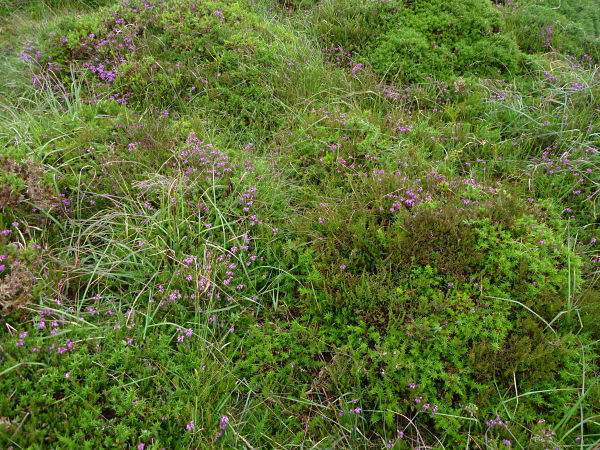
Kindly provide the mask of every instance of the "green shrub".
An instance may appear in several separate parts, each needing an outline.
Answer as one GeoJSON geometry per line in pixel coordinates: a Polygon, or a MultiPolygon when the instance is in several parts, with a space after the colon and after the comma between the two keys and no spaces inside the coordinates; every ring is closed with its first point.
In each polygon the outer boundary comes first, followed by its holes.
{"type": "Polygon", "coordinates": [[[409,82],[420,81],[429,76],[442,80],[462,75],[474,75],[499,78],[519,72],[522,56],[513,39],[505,33],[502,17],[488,0],[450,1],[418,1],[370,2],[355,1],[331,4],[327,2],[315,13],[321,40],[329,46],[338,46],[353,54],[361,61],[368,63],[378,75],[409,82]]]}
{"type": "MultiPolygon", "coordinates": [[[[435,210],[426,203],[391,217],[377,208],[377,203],[362,192],[356,194],[360,201],[320,207],[305,219],[316,250],[304,255],[310,263],[299,261],[314,289],[303,291],[306,321],[320,323],[319,337],[336,348],[338,363],[327,365],[328,375],[322,381],[329,393],[349,392],[358,397],[377,433],[386,434],[385,429],[411,428],[403,416],[420,415],[419,423],[444,435],[445,442],[456,446],[465,445],[464,427],[469,427],[470,420],[438,418],[431,414],[434,403],[444,415],[472,417],[482,423],[496,415],[503,398],[490,384],[494,380],[503,389],[508,389],[515,375],[525,391],[544,385],[551,391],[557,378],[573,387],[578,378],[568,370],[579,357],[577,337],[568,333],[577,330],[575,311],[569,309],[567,298],[580,262],[556,232],[538,223],[514,202],[501,202],[492,196],[487,201],[477,194],[479,206],[459,206],[430,184],[427,192],[431,192],[436,205],[435,210]],[[317,214],[326,218],[323,224],[316,220],[317,214]],[[467,405],[477,405],[480,412],[475,412],[467,405]],[[417,390],[410,389],[409,384],[419,385],[417,390]]],[[[532,423],[538,418],[539,397],[520,402],[520,414],[532,423]]],[[[573,393],[553,393],[554,401],[570,401],[573,393]]],[[[528,434],[513,430],[519,440],[527,439],[528,434]]],[[[551,419],[555,424],[562,418],[556,410],[551,419]]],[[[484,426],[474,428],[482,437],[484,426]]]]}
{"type": "Polygon", "coordinates": [[[456,2],[440,1],[415,1],[400,9],[394,21],[394,27],[377,38],[373,44],[368,57],[375,71],[380,74],[409,81],[421,80],[426,76],[433,76],[437,79],[444,79],[457,75],[473,74],[486,77],[500,78],[519,69],[520,55],[516,46],[509,36],[499,34],[503,25],[499,13],[485,0],[473,0],[456,2]]]}

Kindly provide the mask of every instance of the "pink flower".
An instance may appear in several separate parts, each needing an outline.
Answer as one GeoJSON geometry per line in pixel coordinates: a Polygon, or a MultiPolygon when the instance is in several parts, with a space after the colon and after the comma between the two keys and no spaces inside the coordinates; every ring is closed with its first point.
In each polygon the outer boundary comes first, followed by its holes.
{"type": "Polygon", "coordinates": [[[189,421],[191,422],[186,425],[186,430],[188,430],[189,431],[194,429],[195,427],[195,425],[193,421],[189,421]]]}
{"type": "Polygon", "coordinates": [[[220,420],[219,427],[221,429],[225,429],[228,423],[229,423],[229,419],[228,416],[224,415],[225,416],[222,416],[220,420]]]}

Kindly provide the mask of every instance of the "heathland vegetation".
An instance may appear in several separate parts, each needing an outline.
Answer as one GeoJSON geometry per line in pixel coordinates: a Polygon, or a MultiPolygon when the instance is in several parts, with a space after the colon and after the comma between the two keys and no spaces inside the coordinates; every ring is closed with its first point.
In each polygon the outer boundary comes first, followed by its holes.
{"type": "Polygon", "coordinates": [[[600,247],[598,243],[600,170],[600,8],[591,0],[0,0],[0,447],[5,448],[457,448],[526,449],[599,448],[600,430],[598,371],[600,247]]]}

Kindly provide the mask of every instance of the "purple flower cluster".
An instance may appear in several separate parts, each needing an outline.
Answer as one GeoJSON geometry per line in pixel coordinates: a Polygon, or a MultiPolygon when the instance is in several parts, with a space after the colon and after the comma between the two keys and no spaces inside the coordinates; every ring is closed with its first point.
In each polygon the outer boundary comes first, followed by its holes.
{"type": "Polygon", "coordinates": [[[394,438],[387,441],[386,446],[386,448],[393,448],[397,441],[405,438],[405,434],[403,431],[397,430],[396,429],[396,434],[394,438]]]}
{"type": "Polygon", "coordinates": [[[186,337],[191,337],[193,334],[193,329],[191,328],[188,329],[180,328],[179,327],[178,332],[179,334],[177,338],[177,342],[181,343],[182,341],[183,343],[186,337]]]}
{"type": "Polygon", "coordinates": [[[194,132],[191,132],[185,142],[190,146],[178,154],[178,161],[171,163],[175,173],[182,174],[186,180],[191,181],[200,178],[210,182],[214,178],[221,178],[225,175],[233,171],[232,164],[228,155],[213,147],[214,145],[200,140],[194,132]]]}
{"type": "Polygon", "coordinates": [[[499,427],[508,427],[508,422],[503,421],[500,417],[501,416],[497,416],[496,418],[488,420],[486,423],[486,427],[488,428],[499,427]]]}
{"type": "Polygon", "coordinates": [[[352,54],[346,51],[340,47],[334,47],[332,48],[322,48],[321,51],[325,54],[327,58],[334,66],[339,67],[349,68],[352,75],[356,75],[359,73],[364,71],[364,65],[354,60],[352,54]]]}

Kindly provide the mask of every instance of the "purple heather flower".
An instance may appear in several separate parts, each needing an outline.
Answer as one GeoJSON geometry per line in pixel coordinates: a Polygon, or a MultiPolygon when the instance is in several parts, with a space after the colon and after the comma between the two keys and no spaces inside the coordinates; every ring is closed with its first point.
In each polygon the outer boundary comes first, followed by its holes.
{"type": "Polygon", "coordinates": [[[225,415],[220,418],[219,428],[224,430],[229,422],[229,420],[228,416],[225,415]]]}

